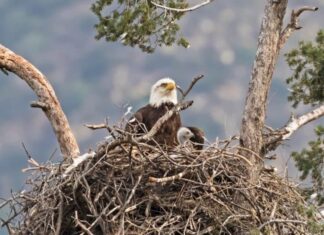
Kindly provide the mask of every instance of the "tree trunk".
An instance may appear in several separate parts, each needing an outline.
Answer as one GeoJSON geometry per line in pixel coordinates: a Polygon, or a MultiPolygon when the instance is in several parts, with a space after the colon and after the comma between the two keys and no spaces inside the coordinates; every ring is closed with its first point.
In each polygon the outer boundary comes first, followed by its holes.
{"type": "Polygon", "coordinates": [[[35,67],[31,63],[0,44],[0,68],[7,70],[14,73],[26,82],[35,93],[39,100],[35,102],[33,102],[31,106],[34,107],[41,108],[47,117],[51,124],[58,141],[60,148],[63,157],[77,157],[80,153],[78,145],[76,140],[69,125],[68,121],[64,113],[52,87],[43,74],[35,67]]]}
{"type": "MultiPolygon", "coordinates": [[[[263,142],[262,135],[262,131],[265,122],[267,98],[274,70],[275,65],[277,61],[279,50],[278,46],[282,29],[283,22],[288,0],[283,0],[276,2],[268,0],[265,9],[265,14],[262,20],[261,28],[258,40],[258,47],[252,70],[251,80],[250,80],[248,93],[245,104],[240,133],[240,142],[242,147],[250,149],[259,155],[262,155],[262,148],[263,142]]],[[[258,163],[258,158],[253,157],[254,163],[258,163]]]]}

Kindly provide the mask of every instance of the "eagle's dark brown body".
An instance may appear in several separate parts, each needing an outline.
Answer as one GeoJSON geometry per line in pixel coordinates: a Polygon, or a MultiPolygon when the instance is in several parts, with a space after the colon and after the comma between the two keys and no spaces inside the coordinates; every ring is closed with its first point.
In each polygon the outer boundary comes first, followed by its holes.
{"type": "MultiPolygon", "coordinates": [[[[149,104],[139,109],[130,120],[126,126],[126,130],[137,135],[142,135],[147,132],[151,130],[154,125],[168,110],[172,109],[175,105],[172,103],[163,103],[158,107],[154,107],[149,104]]],[[[151,141],[150,144],[154,144],[156,142],[161,145],[169,147],[173,147],[178,144],[177,139],[177,131],[181,126],[181,120],[179,114],[175,114],[169,119],[164,123],[154,137],[154,141],[151,141]]]]}

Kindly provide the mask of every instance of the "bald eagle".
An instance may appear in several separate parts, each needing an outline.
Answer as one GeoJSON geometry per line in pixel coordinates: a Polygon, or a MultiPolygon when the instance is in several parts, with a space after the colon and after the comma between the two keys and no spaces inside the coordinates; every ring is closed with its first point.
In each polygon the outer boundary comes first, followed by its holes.
{"type": "MultiPolygon", "coordinates": [[[[151,130],[154,125],[166,112],[174,107],[178,102],[177,98],[176,85],[175,81],[170,78],[164,78],[159,80],[152,86],[150,94],[149,102],[150,103],[136,111],[132,118],[128,122],[126,126],[126,131],[130,132],[138,136],[142,135],[147,132],[151,130]]],[[[154,141],[151,141],[150,144],[157,143],[163,146],[172,147],[177,145],[177,131],[181,126],[181,122],[180,115],[176,113],[171,116],[168,121],[163,124],[157,133],[153,137],[154,141]]]]}
{"type": "Polygon", "coordinates": [[[193,147],[197,150],[201,150],[203,149],[204,139],[205,133],[200,129],[196,127],[188,126],[186,127],[180,127],[177,132],[177,139],[180,145],[181,144],[182,145],[189,141],[192,143],[193,147]]]}

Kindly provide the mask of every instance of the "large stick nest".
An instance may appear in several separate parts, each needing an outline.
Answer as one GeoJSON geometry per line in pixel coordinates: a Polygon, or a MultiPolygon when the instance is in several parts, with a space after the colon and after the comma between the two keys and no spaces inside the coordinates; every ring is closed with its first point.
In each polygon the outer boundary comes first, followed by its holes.
{"type": "Polygon", "coordinates": [[[85,160],[67,174],[68,163],[54,164],[48,163],[38,168],[32,175],[29,181],[31,188],[27,191],[17,194],[9,202],[13,213],[5,223],[12,234],[241,234],[273,231],[279,234],[304,234],[308,232],[307,217],[302,213],[305,203],[294,185],[272,173],[262,171],[257,181],[253,185],[248,178],[253,167],[249,160],[253,153],[246,151],[245,157],[239,154],[240,148],[229,142],[211,144],[202,151],[195,151],[189,146],[180,147],[168,151],[145,144],[118,138],[99,146],[94,156],[85,160]]]}

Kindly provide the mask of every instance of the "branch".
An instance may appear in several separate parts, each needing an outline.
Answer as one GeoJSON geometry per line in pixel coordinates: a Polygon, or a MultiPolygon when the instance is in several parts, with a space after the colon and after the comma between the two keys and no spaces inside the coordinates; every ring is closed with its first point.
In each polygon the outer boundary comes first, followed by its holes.
{"type": "Polygon", "coordinates": [[[315,109],[310,112],[303,115],[298,118],[295,118],[284,127],[284,130],[287,131],[287,135],[286,133],[283,137],[282,135],[282,140],[286,140],[287,139],[297,130],[301,127],[310,122],[314,120],[319,118],[324,115],[324,105],[321,105],[321,106],[315,109]]]}
{"type": "Polygon", "coordinates": [[[303,12],[308,11],[317,11],[319,7],[315,7],[305,6],[296,10],[292,10],[291,15],[290,22],[285,28],[280,35],[280,39],[278,45],[279,50],[281,49],[286,42],[287,40],[295,30],[298,30],[302,28],[299,24],[299,17],[303,12]]]}
{"type": "Polygon", "coordinates": [[[186,101],[178,104],[162,116],[154,125],[148,133],[138,138],[137,141],[148,140],[152,138],[159,130],[163,124],[171,118],[174,114],[179,112],[190,107],[193,103],[193,101],[186,101]]]}
{"type": "Polygon", "coordinates": [[[99,124],[84,124],[84,126],[92,130],[101,129],[106,129],[108,127],[106,123],[103,123],[99,124]]]}
{"type": "Polygon", "coordinates": [[[39,108],[43,110],[45,110],[49,109],[49,106],[46,104],[42,102],[38,101],[35,101],[31,102],[30,106],[33,108],[39,108]]]}
{"type": "Polygon", "coordinates": [[[157,7],[166,10],[178,12],[186,12],[193,11],[212,2],[214,0],[207,0],[201,3],[188,8],[174,8],[163,5],[161,5],[153,1],[151,1],[151,5],[152,4],[157,7]]]}
{"type": "Polygon", "coordinates": [[[34,91],[38,98],[38,101],[32,103],[31,106],[34,107],[41,108],[51,124],[61,150],[63,157],[75,157],[79,155],[80,151],[76,140],[73,134],[66,117],[51,85],[43,74],[34,66],[28,61],[22,57],[16,54],[9,49],[0,44],[0,69],[14,73],[27,83],[32,90],[34,91]]]}
{"type": "Polygon", "coordinates": [[[78,226],[88,235],[94,235],[83,223],[79,220],[77,211],[75,211],[75,216],[74,220],[75,220],[77,226],[78,226]]]}
{"type": "Polygon", "coordinates": [[[274,219],[270,220],[264,223],[257,228],[260,230],[267,225],[273,223],[295,223],[308,224],[304,221],[297,220],[293,220],[277,219],[274,219]]]}
{"type": "Polygon", "coordinates": [[[158,178],[150,176],[148,179],[148,181],[158,183],[162,183],[162,182],[164,183],[169,181],[173,181],[177,179],[181,179],[187,172],[187,170],[184,170],[184,171],[172,176],[165,177],[161,178],[158,178]]]}
{"type": "Polygon", "coordinates": [[[288,139],[293,133],[306,124],[323,116],[324,116],[324,105],[321,105],[321,106],[297,118],[295,117],[283,127],[270,133],[270,137],[267,137],[267,139],[265,139],[265,143],[264,148],[268,151],[274,150],[279,146],[282,141],[288,139]]]}
{"type": "Polygon", "coordinates": [[[177,85],[177,88],[180,92],[182,96],[181,100],[183,100],[188,94],[192,89],[195,84],[201,79],[205,76],[204,75],[200,75],[194,78],[193,79],[188,89],[184,92],[179,85],[178,87],[177,85]]]}

